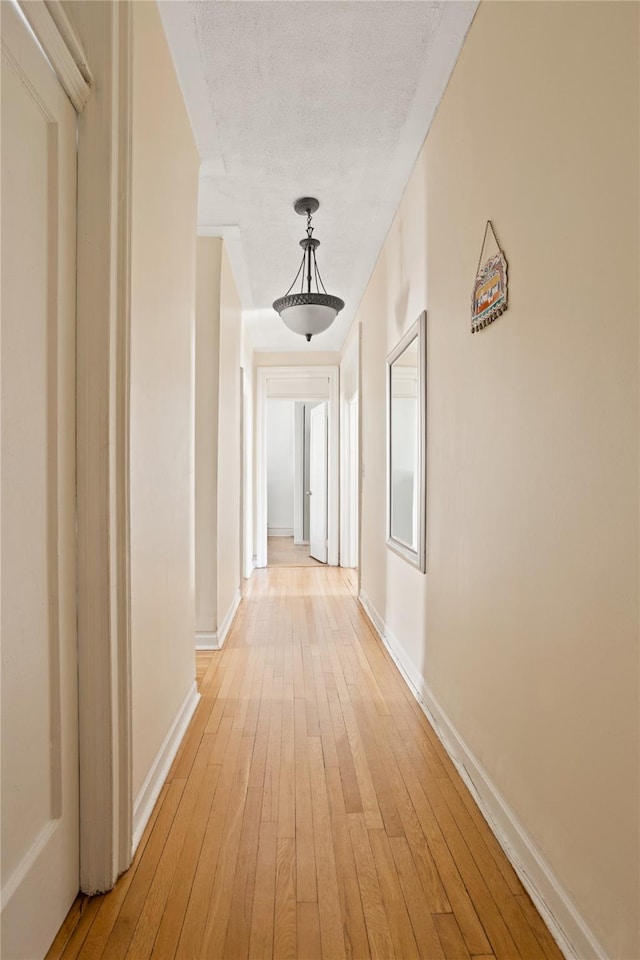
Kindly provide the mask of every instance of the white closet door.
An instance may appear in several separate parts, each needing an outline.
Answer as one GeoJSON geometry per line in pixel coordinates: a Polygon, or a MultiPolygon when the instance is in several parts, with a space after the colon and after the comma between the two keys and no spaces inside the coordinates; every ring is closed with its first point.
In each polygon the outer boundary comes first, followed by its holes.
{"type": "Polygon", "coordinates": [[[327,465],[328,461],[327,438],[327,403],[322,403],[312,409],[310,415],[310,555],[323,563],[327,563],[327,465]]]}
{"type": "Polygon", "coordinates": [[[78,740],[75,536],[75,307],[76,239],[76,113],[48,63],[10,3],[2,3],[1,172],[2,192],[1,467],[2,829],[2,955],[13,960],[43,957],[79,889],[78,740]]]}

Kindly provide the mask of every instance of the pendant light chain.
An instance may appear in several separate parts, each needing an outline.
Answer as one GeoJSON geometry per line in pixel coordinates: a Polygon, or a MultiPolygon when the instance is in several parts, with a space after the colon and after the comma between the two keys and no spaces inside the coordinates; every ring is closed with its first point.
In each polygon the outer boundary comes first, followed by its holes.
{"type": "MultiPolygon", "coordinates": [[[[312,273],[311,269],[312,249],[312,244],[309,242],[305,252],[308,259],[307,280],[307,291],[310,295],[311,291],[312,273]]],[[[311,210],[307,208],[307,237],[308,241],[312,240],[313,228],[311,224],[312,222],[312,217],[311,210]]]]}

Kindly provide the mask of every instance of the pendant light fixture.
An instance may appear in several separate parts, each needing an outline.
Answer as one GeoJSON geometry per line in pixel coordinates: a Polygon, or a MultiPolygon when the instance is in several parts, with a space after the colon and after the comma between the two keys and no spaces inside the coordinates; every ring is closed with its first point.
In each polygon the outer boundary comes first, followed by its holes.
{"type": "Polygon", "coordinates": [[[314,198],[300,198],[293,206],[297,214],[307,216],[307,236],[300,241],[300,245],[303,249],[303,257],[298,271],[286,295],[274,301],[273,307],[279,314],[285,325],[295,333],[305,336],[308,342],[315,335],[327,329],[340,311],[345,305],[343,300],[327,293],[321,278],[316,261],[316,250],[321,242],[313,237],[312,216],[319,208],[319,201],[314,198]],[[291,291],[302,273],[300,292],[291,294],[291,291]],[[315,293],[311,288],[315,280],[315,293]]]}

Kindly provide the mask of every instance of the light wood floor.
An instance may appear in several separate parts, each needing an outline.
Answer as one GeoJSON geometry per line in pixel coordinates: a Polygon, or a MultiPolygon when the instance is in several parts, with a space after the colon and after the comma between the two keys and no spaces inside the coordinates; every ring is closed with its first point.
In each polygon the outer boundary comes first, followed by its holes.
{"type": "Polygon", "coordinates": [[[170,958],[293,958],[426,958],[430,960],[562,960],[559,951],[429,725],[359,607],[353,592],[354,572],[325,567],[255,571],[223,651],[198,655],[202,698],[129,871],[106,897],[78,898],[47,957],[71,960],[170,958]]]}
{"type": "Polygon", "coordinates": [[[294,544],[293,538],[281,537],[268,537],[267,561],[268,567],[277,566],[313,566],[318,567],[325,566],[309,555],[309,545],[298,545],[294,544]]]}

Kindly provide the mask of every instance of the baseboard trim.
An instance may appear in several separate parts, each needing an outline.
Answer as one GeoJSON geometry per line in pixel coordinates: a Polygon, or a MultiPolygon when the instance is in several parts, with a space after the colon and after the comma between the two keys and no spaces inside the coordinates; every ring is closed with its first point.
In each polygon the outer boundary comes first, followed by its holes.
{"type": "Polygon", "coordinates": [[[237,590],[232,602],[217,632],[217,639],[218,645],[217,649],[222,649],[222,647],[233,622],[235,616],[241,601],[241,594],[239,590],[237,590]]]}
{"type": "Polygon", "coordinates": [[[240,603],[241,599],[241,594],[238,589],[231,605],[224,618],[221,625],[217,631],[200,631],[195,633],[195,646],[196,650],[220,650],[222,647],[230,628],[240,603]]]}
{"type": "Polygon", "coordinates": [[[213,631],[214,632],[196,632],[195,637],[195,646],[196,650],[219,650],[217,635],[217,632],[213,631]]]}
{"type": "Polygon", "coordinates": [[[142,787],[134,803],[133,819],[132,857],[134,855],[181,742],[200,699],[195,679],[177,713],[149,771],[142,787]]]}
{"type": "Polygon", "coordinates": [[[268,537],[275,537],[292,538],[294,534],[293,528],[275,527],[268,527],[267,534],[268,537]]]}
{"type": "Polygon", "coordinates": [[[539,849],[485,770],[460,735],[417,670],[364,591],[360,590],[359,600],[373,627],[393,659],[415,698],[473,796],[480,810],[531,897],[563,954],[569,960],[590,957],[594,960],[607,960],[607,954],[592,932],[539,849]]]}

